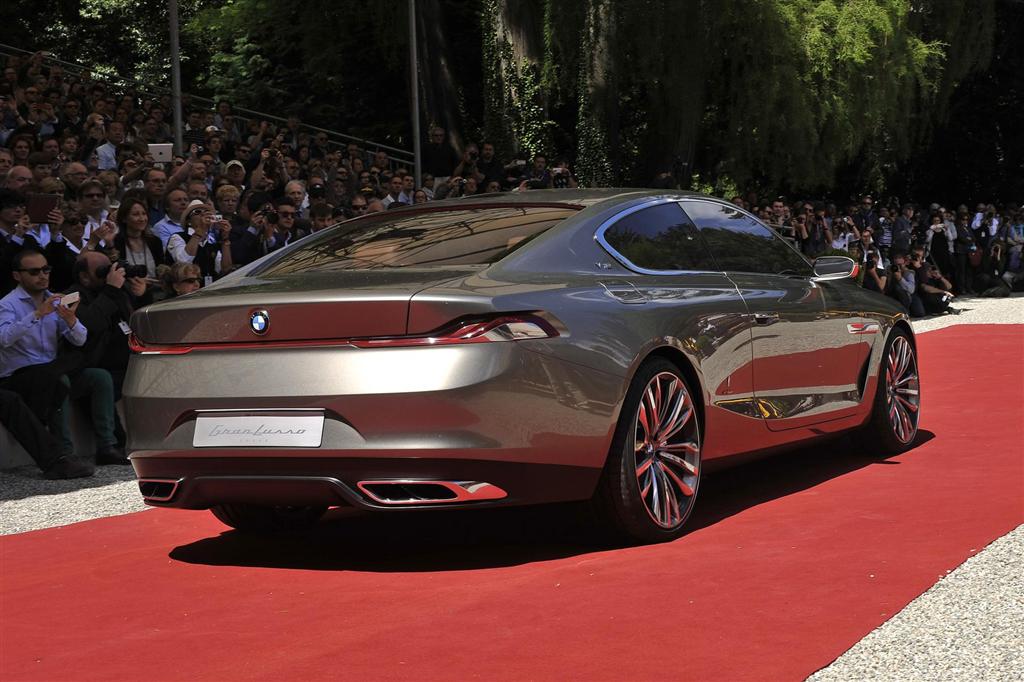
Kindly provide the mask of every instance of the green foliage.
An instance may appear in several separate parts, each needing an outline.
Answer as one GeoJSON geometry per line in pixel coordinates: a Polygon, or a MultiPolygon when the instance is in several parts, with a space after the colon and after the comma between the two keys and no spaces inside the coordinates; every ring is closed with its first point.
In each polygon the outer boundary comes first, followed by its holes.
{"type": "MultiPolygon", "coordinates": [[[[589,185],[645,185],[658,172],[671,171],[721,195],[739,187],[771,187],[786,191],[820,191],[841,183],[857,189],[878,189],[904,174],[907,160],[943,126],[958,88],[988,67],[997,25],[994,0],[487,0],[419,0],[422,43],[433,59],[420,67],[436,76],[424,94],[425,119],[444,109],[463,119],[460,135],[487,137],[504,153],[540,151],[573,156],[580,181],[589,185]]],[[[296,113],[309,122],[408,146],[407,4],[400,0],[373,3],[362,0],[181,0],[183,73],[187,90],[276,114],[296,113]]],[[[98,72],[157,85],[169,84],[166,0],[7,0],[0,8],[0,24],[15,43],[32,50],[49,45],[61,58],[95,65],[98,72]]]]}

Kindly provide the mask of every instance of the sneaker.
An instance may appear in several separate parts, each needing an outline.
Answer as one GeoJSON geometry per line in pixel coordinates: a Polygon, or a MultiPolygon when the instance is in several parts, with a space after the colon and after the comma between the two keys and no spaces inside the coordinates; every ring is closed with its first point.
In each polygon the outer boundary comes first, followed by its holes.
{"type": "Polygon", "coordinates": [[[43,472],[44,478],[51,480],[80,478],[92,476],[95,470],[91,464],[68,456],[61,456],[43,472]]]}
{"type": "Polygon", "coordinates": [[[96,452],[95,460],[98,465],[128,465],[129,462],[123,451],[113,445],[101,446],[96,452]]]}

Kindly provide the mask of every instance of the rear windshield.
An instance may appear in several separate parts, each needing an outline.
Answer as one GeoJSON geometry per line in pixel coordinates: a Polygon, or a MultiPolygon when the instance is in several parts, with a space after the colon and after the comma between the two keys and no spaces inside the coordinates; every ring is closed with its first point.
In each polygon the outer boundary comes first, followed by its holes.
{"type": "Polygon", "coordinates": [[[528,206],[524,207],[487,207],[407,214],[403,211],[379,220],[363,220],[342,224],[304,242],[302,246],[262,269],[259,274],[274,275],[313,271],[471,265],[493,264],[574,213],[576,209],[528,206]]]}

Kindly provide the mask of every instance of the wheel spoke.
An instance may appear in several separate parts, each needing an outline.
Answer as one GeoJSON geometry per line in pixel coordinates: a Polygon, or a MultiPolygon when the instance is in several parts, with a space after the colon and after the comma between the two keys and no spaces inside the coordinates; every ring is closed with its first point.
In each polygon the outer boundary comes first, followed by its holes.
{"type": "Polygon", "coordinates": [[[654,461],[654,457],[652,456],[644,460],[636,469],[636,475],[638,479],[650,468],[654,461]]]}
{"type": "Polygon", "coordinates": [[[659,415],[659,421],[663,424],[667,421],[678,392],[679,391],[678,382],[672,380],[669,384],[662,401],[662,411],[659,415]]]}
{"type": "Polygon", "coordinates": [[[670,467],[663,467],[663,471],[674,481],[680,492],[686,496],[692,496],[694,492],[691,486],[687,484],[678,476],[674,473],[670,467]]]}
{"type": "Polygon", "coordinates": [[[667,440],[676,434],[685,426],[692,416],[693,412],[691,408],[687,407],[681,414],[677,415],[675,422],[670,428],[663,429],[659,436],[659,440],[667,440]]]}
{"type": "Polygon", "coordinates": [[[661,422],[660,427],[655,437],[656,440],[663,440],[667,437],[663,434],[672,429],[677,422],[681,411],[686,402],[685,391],[680,391],[675,394],[675,398],[672,404],[668,407],[666,416],[661,422]]]}
{"type": "Polygon", "coordinates": [[[657,468],[652,466],[649,470],[649,475],[651,479],[651,499],[648,507],[653,512],[656,522],[663,523],[661,516],[661,507],[660,482],[657,475],[657,468]]]}
{"type": "Polygon", "coordinates": [[[695,465],[676,455],[660,450],[657,455],[662,459],[679,467],[686,470],[691,475],[696,475],[697,469],[695,465]]]}
{"type": "Polygon", "coordinates": [[[917,413],[918,407],[912,403],[899,395],[894,396],[898,402],[907,410],[911,412],[917,413]]]}
{"type": "Polygon", "coordinates": [[[668,524],[673,520],[671,511],[672,505],[672,496],[668,479],[664,470],[658,462],[655,466],[658,468],[661,491],[662,503],[662,522],[668,524]]]}
{"type": "Polygon", "coordinates": [[[650,420],[646,406],[645,401],[641,401],[638,416],[638,421],[644,432],[646,442],[653,438],[653,431],[650,424],[650,420]]]}
{"type": "Polygon", "coordinates": [[[644,395],[644,400],[646,404],[646,409],[650,431],[650,438],[655,438],[660,427],[659,406],[656,402],[652,388],[648,386],[644,395]]]}

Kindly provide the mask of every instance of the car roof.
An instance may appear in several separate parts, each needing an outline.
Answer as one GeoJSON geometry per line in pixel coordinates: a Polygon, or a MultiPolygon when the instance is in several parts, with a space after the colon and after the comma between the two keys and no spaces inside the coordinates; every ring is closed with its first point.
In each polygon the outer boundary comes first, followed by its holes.
{"type": "Polygon", "coordinates": [[[550,189],[517,191],[485,194],[441,200],[432,204],[486,203],[507,204],[513,203],[536,204],[562,203],[568,205],[588,207],[605,201],[615,200],[619,202],[647,197],[664,197],[669,196],[705,198],[714,198],[697,192],[674,190],[659,190],[643,188],[593,188],[591,189],[550,189]]]}

